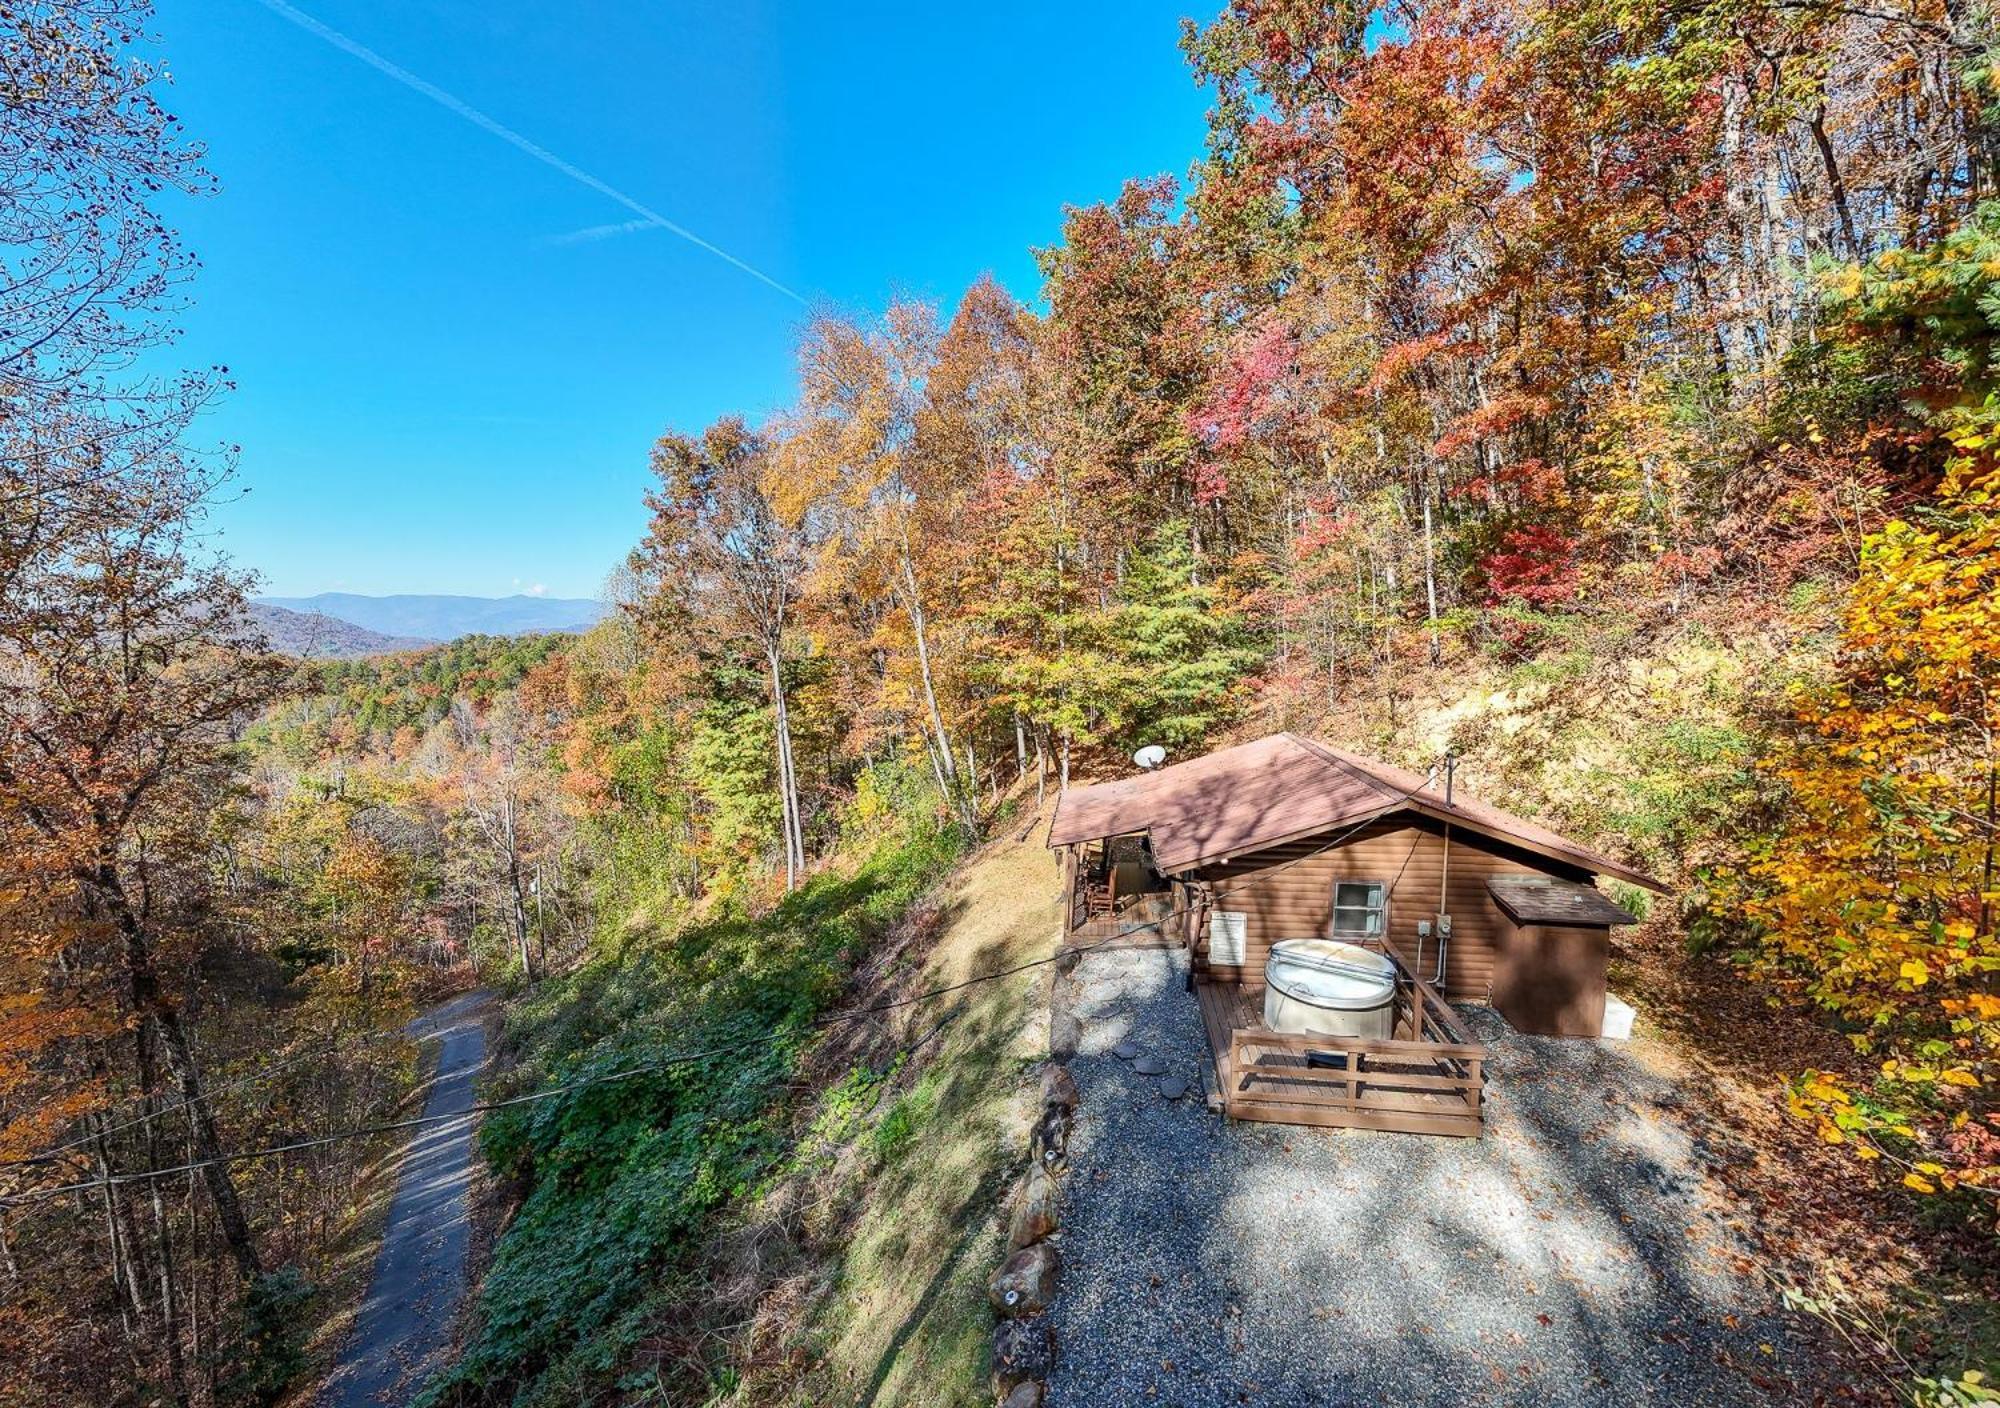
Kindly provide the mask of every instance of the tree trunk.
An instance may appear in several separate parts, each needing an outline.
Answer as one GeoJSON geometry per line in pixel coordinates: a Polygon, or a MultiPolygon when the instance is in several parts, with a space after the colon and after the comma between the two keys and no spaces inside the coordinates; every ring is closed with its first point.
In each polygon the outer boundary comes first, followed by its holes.
{"type": "Polygon", "coordinates": [[[140,1281],[139,1252],[137,1234],[131,1218],[129,1205],[119,1194],[104,1129],[104,1118],[93,1115],[94,1133],[92,1149],[97,1164],[115,1288],[122,1298],[120,1310],[129,1345],[135,1345],[147,1332],[147,1318],[140,1281]]]}
{"type": "Polygon", "coordinates": [[[524,979],[532,981],[535,976],[528,934],[528,925],[516,820],[517,800],[510,790],[502,800],[502,836],[506,851],[508,878],[512,913],[511,917],[524,979]]]}
{"type": "MultiPolygon", "coordinates": [[[[160,1336],[166,1359],[170,1392],[174,1402],[184,1408],[190,1400],[179,1326],[177,1276],[171,1231],[158,1178],[153,1178],[148,1185],[158,1256],[158,1283],[160,1336]]],[[[146,1124],[149,1172],[161,1166],[157,1122],[149,1108],[146,1124]]]]}
{"type": "Polygon", "coordinates": [[[1992,894],[1995,888],[1996,852],[1996,803],[2000,801],[2000,766],[1994,759],[1993,741],[1988,739],[1989,764],[1987,780],[1985,841],[1979,927],[1980,936],[1990,935],[1993,928],[1993,902],[1985,897],[1992,894]]]}
{"type": "Polygon", "coordinates": [[[951,788],[940,762],[936,743],[927,730],[922,733],[923,745],[926,757],[932,769],[934,781],[948,811],[952,808],[951,788]]]}
{"type": "Polygon", "coordinates": [[[1732,406],[1741,406],[1747,389],[1751,351],[1746,325],[1749,297],[1743,273],[1749,262],[1750,196],[1745,184],[1743,141],[1749,98],[1743,81],[1730,76],[1722,83],[1721,137],[1725,208],[1730,218],[1725,222],[1731,248],[1720,261],[1724,285],[1724,306],[1718,330],[1722,346],[1728,384],[1725,402],[1732,406]]]}
{"type": "Polygon", "coordinates": [[[1425,583],[1427,598],[1427,614],[1430,638],[1429,653],[1430,663],[1434,666],[1441,661],[1441,645],[1437,601],[1433,520],[1428,480],[1428,476],[1420,489],[1424,538],[1425,583]]]}
{"type": "Polygon", "coordinates": [[[1863,256],[1862,247],[1851,212],[1848,194],[1835,151],[1825,126],[1826,109],[1823,103],[1814,113],[1807,125],[1819,155],[1828,181],[1830,200],[1835,213],[1838,238],[1845,246],[1844,250],[1835,250],[1845,259],[1858,262],[1863,256]]]}
{"type": "Polygon", "coordinates": [[[942,764],[942,772],[948,803],[969,835],[977,830],[976,800],[959,786],[951,740],[937,700],[927,638],[927,623],[906,542],[899,553],[902,571],[906,609],[910,618],[928,720],[942,764]]]}
{"type": "Polygon", "coordinates": [[[194,1150],[226,1244],[242,1279],[247,1282],[262,1274],[253,1240],[229,1167],[221,1158],[221,1147],[193,1053],[175,1007],[159,985],[150,936],[127,896],[112,864],[107,861],[77,877],[109,913],[124,940],[127,975],[134,1013],[155,1024],[172,1076],[187,1110],[194,1150]]]}
{"type": "MultiPolygon", "coordinates": [[[[171,1231],[161,1191],[161,1180],[156,1177],[147,1181],[157,1252],[160,1337],[167,1364],[169,1389],[174,1402],[184,1408],[190,1400],[178,1324],[176,1272],[171,1231]]],[[[155,1092],[159,1085],[155,1044],[156,1030],[152,1023],[143,1023],[136,1034],[135,1053],[145,1099],[143,1113],[147,1171],[152,1174],[164,1166],[155,1092]]]]}
{"type": "Polygon", "coordinates": [[[767,644],[767,662],[770,672],[775,724],[781,798],[782,823],[785,834],[786,864],[786,888],[788,892],[797,888],[804,871],[804,851],[789,723],[788,704],[782,678],[782,663],[776,644],[767,644]]]}

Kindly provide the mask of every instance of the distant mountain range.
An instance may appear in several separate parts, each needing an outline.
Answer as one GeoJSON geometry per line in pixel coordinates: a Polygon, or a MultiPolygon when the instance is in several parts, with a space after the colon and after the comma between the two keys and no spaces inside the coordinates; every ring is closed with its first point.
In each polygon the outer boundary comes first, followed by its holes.
{"type": "Polygon", "coordinates": [[[603,604],[594,600],[521,595],[499,598],[444,595],[402,595],[374,596],[329,592],[307,597],[257,597],[257,605],[334,619],[398,641],[385,649],[409,648],[410,644],[440,642],[471,634],[506,635],[551,632],[580,632],[593,626],[606,613],[603,604]]]}
{"type": "Polygon", "coordinates": [[[246,609],[247,618],[264,633],[272,648],[281,653],[308,659],[351,658],[425,648],[437,642],[419,638],[386,635],[322,613],[296,611],[262,602],[251,602],[246,609]]]}

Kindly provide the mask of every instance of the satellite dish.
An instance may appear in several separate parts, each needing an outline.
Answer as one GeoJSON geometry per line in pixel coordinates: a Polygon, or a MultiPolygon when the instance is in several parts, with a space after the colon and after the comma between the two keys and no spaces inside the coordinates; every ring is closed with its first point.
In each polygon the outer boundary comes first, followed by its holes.
{"type": "Polygon", "coordinates": [[[1162,765],[1166,759],[1166,750],[1161,745],[1147,745],[1137,750],[1133,756],[1134,763],[1142,769],[1150,771],[1162,765]]]}

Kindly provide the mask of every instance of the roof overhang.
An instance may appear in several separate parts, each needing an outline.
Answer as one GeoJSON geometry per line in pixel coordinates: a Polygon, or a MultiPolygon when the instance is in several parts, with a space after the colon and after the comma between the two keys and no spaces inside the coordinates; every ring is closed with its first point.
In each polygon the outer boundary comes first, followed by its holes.
{"type": "Polygon", "coordinates": [[[1456,808],[1421,798],[1412,798],[1407,804],[1407,809],[1573,867],[1591,873],[1608,875],[1656,893],[1667,894],[1668,887],[1648,874],[1597,853],[1578,847],[1554,846],[1465,814],[1456,808]]]}
{"type": "Polygon", "coordinates": [[[1066,791],[1059,797],[1046,844],[1062,848],[1125,835],[1148,835],[1162,874],[1177,875],[1346,828],[1354,830],[1383,817],[1407,811],[1445,826],[1461,828],[1583,873],[1608,875],[1657,893],[1668,893],[1665,885],[1644,872],[1578,845],[1537,824],[1473,800],[1447,803],[1421,776],[1288,734],[1278,734],[1153,772],[1066,791]]]}
{"type": "Polygon", "coordinates": [[[1605,928],[1638,923],[1637,917],[1612,901],[1593,887],[1542,875],[1496,875],[1487,879],[1487,889],[1501,909],[1519,923],[1565,927],[1605,928]]]}

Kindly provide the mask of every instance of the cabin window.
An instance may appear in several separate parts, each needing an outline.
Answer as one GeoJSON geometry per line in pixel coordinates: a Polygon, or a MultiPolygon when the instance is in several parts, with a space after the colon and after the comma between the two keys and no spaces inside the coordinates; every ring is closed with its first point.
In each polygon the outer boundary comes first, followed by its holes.
{"type": "Polygon", "coordinates": [[[1378,882],[1342,882],[1335,883],[1333,931],[1338,936],[1380,937],[1383,933],[1386,902],[1386,887],[1378,882]]]}

